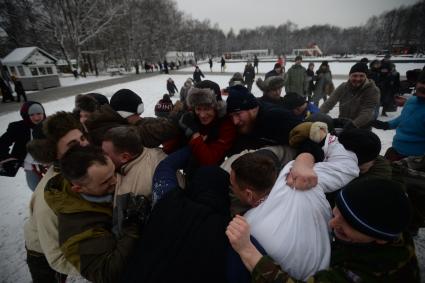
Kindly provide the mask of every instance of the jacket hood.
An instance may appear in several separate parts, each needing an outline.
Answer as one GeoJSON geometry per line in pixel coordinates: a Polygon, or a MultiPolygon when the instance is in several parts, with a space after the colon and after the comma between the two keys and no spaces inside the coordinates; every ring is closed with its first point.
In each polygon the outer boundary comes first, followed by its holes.
{"type": "Polygon", "coordinates": [[[28,111],[31,105],[36,104],[38,104],[43,110],[43,120],[46,119],[46,116],[44,108],[40,103],[33,101],[27,101],[22,105],[20,110],[20,114],[26,125],[32,128],[36,126],[34,123],[32,123],[28,114],[28,111]]]}

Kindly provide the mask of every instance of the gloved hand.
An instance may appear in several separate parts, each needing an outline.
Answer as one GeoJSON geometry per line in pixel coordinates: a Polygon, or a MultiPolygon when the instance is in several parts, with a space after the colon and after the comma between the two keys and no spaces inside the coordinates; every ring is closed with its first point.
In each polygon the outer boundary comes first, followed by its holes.
{"type": "Polygon", "coordinates": [[[196,118],[195,114],[191,112],[186,112],[188,113],[183,114],[180,119],[179,121],[179,125],[181,129],[185,132],[186,137],[190,138],[194,133],[199,132],[199,130],[200,126],[198,121],[196,118]]]}
{"type": "Polygon", "coordinates": [[[130,194],[127,205],[127,207],[124,213],[124,223],[128,222],[137,224],[138,225],[144,225],[148,218],[150,214],[151,209],[151,205],[149,199],[143,195],[138,195],[130,194]]]}
{"type": "Polygon", "coordinates": [[[352,121],[348,121],[343,127],[343,130],[348,130],[357,128],[353,123],[352,121]]]}
{"type": "Polygon", "coordinates": [[[8,158],[6,159],[1,161],[0,164],[0,176],[5,176],[12,177],[16,176],[17,172],[19,169],[22,163],[23,162],[15,158],[8,158]]]}
{"type": "Polygon", "coordinates": [[[321,145],[309,139],[307,139],[300,144],[297,151],[297,155],[303,153],[308,153],[312,154],[315,160],[315,162],[322,162],[324,159],[324,152],[321,145]]]}
{"type": "Polygon", "coordinates": [[[375,120],[371,122],[371,126],[377,129],[388,130],[389,128],[389,123],[387,122],[376,120],[375,120]]]}
{"type": "Polygon", "coordinates": [[[334,127],[337,128],[343,128],[348,124],[353,121],[350,120],[352,119],[344,118],[335,118],[333,119],[334,127]]]}

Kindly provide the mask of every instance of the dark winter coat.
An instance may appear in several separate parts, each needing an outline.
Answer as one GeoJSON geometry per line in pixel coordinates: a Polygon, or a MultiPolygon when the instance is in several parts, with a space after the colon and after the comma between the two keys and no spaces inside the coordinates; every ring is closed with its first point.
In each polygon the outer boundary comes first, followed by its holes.
{"type": "Polygon", "coordinates": [[[390,72],[388,73],[381,73],[378,81],[376,84],[377,86],[380,90],[381,96],[381,104],[383,107],[385,112],[386,111],[390,111],[394,110],[395,106],[394,96],[399,93],[400,85],[400,80],[399,73],[395,72],[395,73],[390,72]]]}
{"type": "Polygon", "coordinates": [[[201,70],[199,69],[197,70],[195,70],[193,74],[193,79],[195,83],[198,83],[202,81],[201,77],[203,78],[205,77],[201,70]]]}
{"type": "Polygon", "coordinates": [[[349,81],[338,86],[328,99],[320,107],[320,112],[327,114],[339,101],[339,118],[344,118],[351,119],[354,125],[355,126],[361,128],[368,128],[369,123],[374,119],[375,110],[379,106],[380,96],[380,92],[373,81],[366,79],[363,85],[358,88],[353,88],[349,81]]]}
{"type": "Polygon", "coordinates": [[[20,113],[23,120],[18,121],[10,123],[6,131],[0,138],[0,161],[9,158],[15,158],[23,162],[27,154],[26,144],[32,139],[32,136],[35,137],[42,135],[40,126],[37,126],[32,123],[27,113],[29,107],[33,104],[40,104],[37,102],[29,101],[22,105],[20,113]],[[12,147],[12,150],[9,148],[12,147]]]}
{"type": "Polygon", "coordinates": [[[155,106],[155,115],[158,117],[168,117],[169,113],[171,112],[173,108],[173,104],[171,100],[169,99],[162,99],[158,101],[158,102],[155,106]]]}
{"type": "Polygon", "coordinates": [[[305,96],[307,92],[308,84],[307,74],[306,70],[302,65],[298,64],[294,64],[288,71],[286,74],[285,85],[285,89],[286,93],[291,92],[295,92],[303,96],[305,96]]]}
{"type": "Polygon", "coordinates": [[[167,81],[167,91],[172,95],[174,95],[177,91],[178,93],[178,90],[174,82],[175,81],[167,81]]]}
{"type": "Polygon", "coordinates": [[[225,171],[216,166],[202,167],[194,174],[192,181],[184,191],[178,187],[175,172],[184,166],[180,161],[187,161],[188,155],[182,157],[181,154],[187,152],[187,147],[172,154],[161,162],[157,168],[153,180],[153,193],[167,191],[155,205],[143,232],[143,236],[135,252],[135,258],[130,260],[128,270],[122,282],[203,282],[225,282],[225,269],[227,242],[225,231],[230,216],[228,195],[229,177],[225,171]]]}
{"type": "Polygon", "coordinates": [[[243,75],[244,81],[247,83],[252,83],[254,81],[255,77],[255,70],[253,66],[252,65],[248,65],[247,67],[246,65],[243,75]]]}

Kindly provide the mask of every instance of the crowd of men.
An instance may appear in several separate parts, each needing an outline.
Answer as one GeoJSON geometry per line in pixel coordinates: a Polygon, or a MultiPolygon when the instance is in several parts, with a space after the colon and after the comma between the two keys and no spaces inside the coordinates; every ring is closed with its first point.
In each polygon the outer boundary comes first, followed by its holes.
{"type": "Polygon", "coordinates": [[[244,73],[233,76],[225,90],[228,99],[223,100],[221,87],[213,81],[199,79],[193,84],[189,82],[170,112],[160,117],[142,117],[145,106],[139,95],[130,89],[120,89],[110,99],[98,93],[77,95],[73,112],[58,111],[47,118],[40,103],[26,102],[21,110],[23,120],[11,123],[6,133],[0,138],[1,160],[19,160],[26,170],[28,183],[34,192],[30,204],[30,214],[24,228],[27,261],[33,282],[65,282],[67,275],[80,275],[92,282],[291,282],[296,280],[310,282],[420,282],[418,264],[412,237],[423,224],[423,210],[418,210],[421,199],[412,196],[404,174],[394,169],[394,162],[421,165],[409,168],[424,175],[425,137],[425,71],[419,77],[414,94],[408,101],[400,116],[389,122],[375,120],[382,93],[368,76],[368,66],[360,61],[350,68],[348,81],[337,87],[319,108],[308,101],[306,80],[299,81],[300,88],[289,88],[290,73],[300,72],[300,61],[288,70],[289,79],[270,72],[256,83],[264,95],[258,99],[250,92],[256,71],[250,63],[244,73]],[[384,129],[396,129],[393,146],[386,158],[380,156],[381,140],[371,130],[371,126],[384,129]],[[339,118],[325,115],[339,102],[339,118]],[[284,85],[287,93],[281,96],[284,85]]]}

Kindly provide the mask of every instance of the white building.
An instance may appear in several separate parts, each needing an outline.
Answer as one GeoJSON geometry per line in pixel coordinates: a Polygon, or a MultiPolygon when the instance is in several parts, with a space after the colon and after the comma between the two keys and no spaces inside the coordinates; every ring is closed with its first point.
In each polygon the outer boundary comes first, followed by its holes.
{"type": "Polygon", "coordinates": [[[180,51],[168,51],[165,56],[166,59],[168,63],[175,62],[173,63],[177,63],[179,60],[182,65],[184,61],[185,62],[191,64],[193,64],[195,61],[195,57],[194,52],[180,51]]]}
{"type": "Polygon", "coordinates": [[[40,90],[45,88],[61,86],[55,64],[58,60],[53,56],[47,52],[37,47],[25,47],[23,48],[16,48],[2,60],[3,65],[7,67],[9,74],[15,76],[20,79],[25,90],[40,90]]]}

